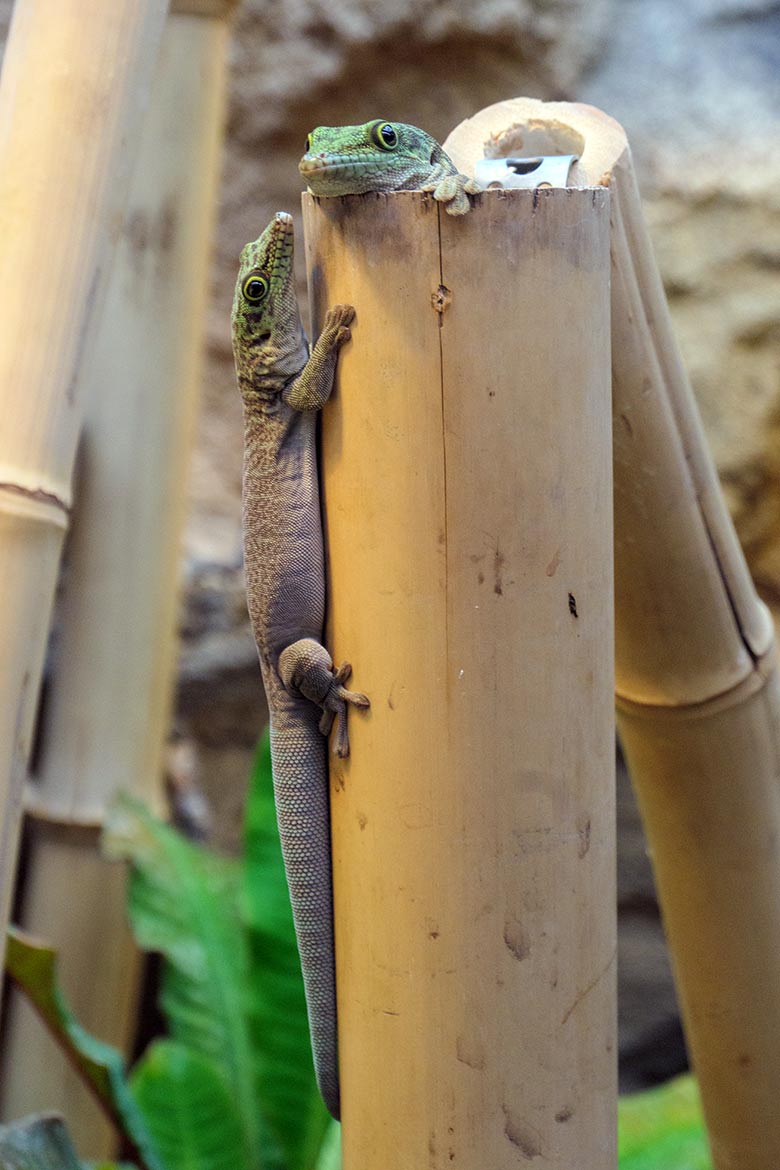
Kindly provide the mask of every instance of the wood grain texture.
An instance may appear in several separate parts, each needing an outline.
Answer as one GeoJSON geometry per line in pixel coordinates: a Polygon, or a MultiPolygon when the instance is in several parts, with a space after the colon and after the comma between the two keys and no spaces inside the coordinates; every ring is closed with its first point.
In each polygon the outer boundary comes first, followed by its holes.
{"type": "Polygon", "coordinates": [[[304,203],[314,322],[336,300],[356,304],[353,340],[341,354],[338,391],[323,420],[331,646],[355,665],[354,682],[373,699],[369,716],[351,723],[351,760],[331,763],[337,970],[345,1170],[394,1170],[399,1166],[514,1168],[538,1157],[548,1166],[602,1169],[614,1163],[615,1007],[611,473],[608,385],[608,195],[600,191],[485,194],[467,217],[455,221],[419,192],[304,203]]]}
{"type": "Polygon", "coordinates": [[[716,1170],[774,1170],[780,1163],[780,790],[780,696],[771,618],[757,597],[724,502],[677,346],[644,221],[627,140],[619,124],[592,107],[518,99],[490,107],[456,129],[445,145],[459,166],[468,168],[486,147],[497,156],[533,143],[533,151],[573,149],[582,154],[573,181],[608,185],[612,194],[612,318],[615,511],[616,660],[618,727],[644,818],[691,1056],[699,1079],[716,1170]]]}

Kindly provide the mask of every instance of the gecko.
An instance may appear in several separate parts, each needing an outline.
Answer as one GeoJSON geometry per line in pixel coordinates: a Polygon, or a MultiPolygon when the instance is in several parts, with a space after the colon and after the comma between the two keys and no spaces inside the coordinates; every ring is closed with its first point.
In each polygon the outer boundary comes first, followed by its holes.
{"type": "Polygon", "coordinates": [[[352,670],[348,662],[336,668],[322,643],[325,602],[325,572],[316,444],[317,415],[331,393],[340,348],[350,339],[354,308],[339,303],[327,312],[321,334],[310,352],[298,310],[293,271],[294,233],[292,216],[279,211],[260,237],[242,250],[232,310],[233,350],[244,415],[243,522],[248,607],[268,702],[275,804],[301,962],[317,1083],[331,1115],[339,1117],[339,1097],[327,741],[335,721],[334,752],[339,758],[348,756],[347,707],[369,708],[367,696],[345,689],[352,670]]]}
{"type": "Polygon", "coordinates": [[[450,215],[464,215],[471,209],[468,197],[483,190],[477,181],[461,173],[437,141],[424,131],[413,125],[376,119],[362,125],[334,127],[319,126],[307,136],[305,152],[298,169],[314,196],[334,197],[344,195],[414,189],[432,192],[435,199],[443,204],[450,215]]]}

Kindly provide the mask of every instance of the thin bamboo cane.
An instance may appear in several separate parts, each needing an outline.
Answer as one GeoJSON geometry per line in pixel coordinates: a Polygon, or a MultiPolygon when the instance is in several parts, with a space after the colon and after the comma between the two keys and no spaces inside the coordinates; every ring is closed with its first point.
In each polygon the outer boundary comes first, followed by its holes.
{"type": "MultiPolygon", "coordinates": [[[[119,240],[93,357],[78,375],[87,403],[56,663],[43,714],[40,761],[29,792],[28,852],[22,906],[23,925],[61,948],[60,974],[80,1020],[91,1030],[127,1050],[133,1036],[138,962],[125,924],[123,871],[100,858],[98,832],[107,805],[119,789],[136,791],[150,803],[158,800],[173,684],[179,547],[200,368],[211,227],[219,171],[228,22],[179,11],[168,18],[133,179],[124,230],[119,240]]],[[[64,1113],[77,1147],[97,1157],[115,1153],[116,1136],[19,996],[10,1004],[0,1107],[6,1118],[53,1107],[64,1113]]]]}
{"type": "Polygon", "coordinates": [[[395,1170],[399,1166],[515,1167],[538,1157],[551,1167],[603,1170],[615,1161],[615,961],[608,275],[607,192],[486,194],[466,219],[454,220],[418,193],[303,203],[314,322],[337,300],[356,304],[352,343],[342,351],[337,398],[324,412],[323,449],[329,560],[330,645],[355,665],[355,685],[371,694],[371,712],[351,721],[352,757],[331,763],[331,778],[344,1170],[395,1170]]]}
{"type": "Polygon", "coordinates": [[[616,662],[618,724],[647,830],[690,1050],[699,1079],[715,1164],[721,1170],[775,1170],[780,1163],[780,791],[779,785],[780,699],[771,618],[757,598],[724,503],[672,331],[667,306],[646,231],[625,133],[616,122],[591,107],[519,99],[490,107],[456,129],[446,145],[461,167],[473,166],[487,142],[491,154],[560,152],[565,145],[582,155],[573,181],[607,184],[612,192],[612,299],[615,486],[616,662]]]}
{"type": "Polygon", "coordinates": [[[0,81],[0,285],[3,289],[3,327],[0,333],[0,385],[2,392],[0,439],[0,699],[0,927],[5,928],[12,885],[25,770],[61,546],[68,523],[72,465],[85,402],[77,375],[89,345],[112,243],[127,195],[128,178],[165,15],[166,0],[122,0],[94,7],[85,21],[83,5],[67,0],[17,0],[0,81]]]}

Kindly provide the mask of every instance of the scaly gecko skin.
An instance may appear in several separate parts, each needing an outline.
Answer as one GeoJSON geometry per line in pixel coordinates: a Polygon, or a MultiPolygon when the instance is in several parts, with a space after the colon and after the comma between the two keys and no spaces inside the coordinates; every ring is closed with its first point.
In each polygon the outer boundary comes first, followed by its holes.
{"type": "Polygon", "coordinates": [[[432,192],[435,199],[443,203],[448,213],[461,216],[470,210],[469,196],[483,190],[476,180],[459,173],[453,162],[434,138],[415,126],[378,119],[360,126],[318,127],[307,138],[306,151],[299,164],[299,170],[313,195],[328,197],[365,193],[415,189],[432,192]]]}
{"type": "Polygon", "coordinates": [[[327,736],[336,720],[335,755],[348,756],[347,705],[369,707],[367,696],[344,689],[352,668],[347,663],[335,670],[330,656],[321,643],[324,619],[324,563],[316,449],[317,414],[331,393],[339,348],[349,339],[354,308],[339,304],[327,313],[323,330],[310,355],[293,287],[293,220],[280,211],[259,239],[242,250],[232,314],[234,355],[245,420],[243,495],[245,562],[249,610],[268,702],[276,809],[302,967],[317,1081],[328,1110],[338,1118],[339,1100],[327,748],[327,736]]]}

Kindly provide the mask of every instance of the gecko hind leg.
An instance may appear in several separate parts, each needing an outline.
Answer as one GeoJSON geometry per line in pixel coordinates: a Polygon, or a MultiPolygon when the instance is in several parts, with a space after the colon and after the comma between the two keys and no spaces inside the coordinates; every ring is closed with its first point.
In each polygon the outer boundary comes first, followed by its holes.
{"type": "Polygon", "coordinates": [[[322,711],[319,728],[323,735],[328,735],[335,721],[337,722],[333,754],[340,758],[346,758],[349,754],[349,743],[347,727],[347,716],[348,704],[363,709],[370,707],[370,701],[365,694],[348,690],[343,684],[348,681],[351,674],[351,664],[345,663],[334,671],[332,659],[323,646],[315,640],[306,638],[299,640],[286,648],[279,657],[279,675],[289,693],[302,695],[320,707],[322,711]]]}

